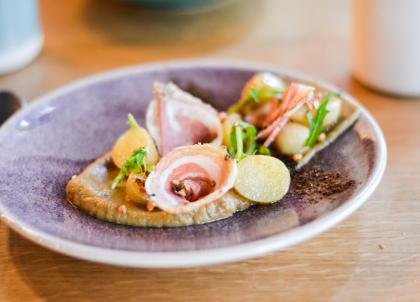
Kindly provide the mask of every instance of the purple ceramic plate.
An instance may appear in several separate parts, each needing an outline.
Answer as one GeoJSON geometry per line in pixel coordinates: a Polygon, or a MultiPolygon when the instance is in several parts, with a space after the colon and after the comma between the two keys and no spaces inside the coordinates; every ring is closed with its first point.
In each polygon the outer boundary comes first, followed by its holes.
{"type": "MultiPolygon", "coordinates": [[[[44,246],[65,254],[97,262],[136,267],[182,267],[215,264],[258,256],[293,245],[321,233],[339,222],[356,210],[371,194],[382,177],[386,162],[386,148],[382,132],[370,114],[364,108],[354,127],[345,133],[333,144],[317,155],[302,171],[293,174],[291,190],[281,202],[269,206],[253,207],[224,220],[203,225],[175,228],[136,228],[105,222],[92,217],[72,207],[65,199],[65,186],[71,176],[77,174],[90,162],[110,149],[116,139],[126,128],[126,114],[131,111],[138,118],[143,117],[147,104],[152,96],[151,86],[154,81],[172,81],[212,103],[216,108],[223,109],[237,100],[243,84],[256,72],[266,70],[275,72],[287,79],[315,83],[321,87],[334,90],[338,89],[307,77],[270,66],[214,61],[181,61],[137,66],[113,71],[76,82],[39,99],[11,118],[0,130],[0,206],[1,218],[22,235],[44,246]],[[345,177],[348,182],[340,192],[302,191],[302,178],[312,171],[345,177]]],[[[342,96],[351,102],[357,102],[344,92],[342,96]]]]}

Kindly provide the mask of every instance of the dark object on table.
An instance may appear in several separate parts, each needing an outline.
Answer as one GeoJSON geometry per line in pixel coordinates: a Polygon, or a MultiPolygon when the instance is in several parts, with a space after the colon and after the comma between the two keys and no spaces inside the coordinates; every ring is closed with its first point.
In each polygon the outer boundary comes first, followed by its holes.
{"type": "Polygon", "coordinates": [[[12,115],[22,107],[22,101],[14,94],[8,91],[0,91],[0,125],[1,125],[12,115]]]}

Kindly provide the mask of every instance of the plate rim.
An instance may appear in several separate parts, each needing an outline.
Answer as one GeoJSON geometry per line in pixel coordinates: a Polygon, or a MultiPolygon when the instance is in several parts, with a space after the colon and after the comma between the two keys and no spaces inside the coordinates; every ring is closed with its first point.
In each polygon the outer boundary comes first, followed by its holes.
{"type": "Polygon", "coordinates": [[[0,139],[10,126],[22,116],[58,96],[94,83],[142,72],[159,69],[175,69],[196,67],[211,68],[256,69],[273,71],[286,76],[317,84],[324,88],[339,91],[347,100],[360,106],[362,114],[372,128],[377,141],[377,163],[373,168],[369,178],[359,191],[351,198],[330,212],[320,216],[311,222],[265,238],[221,248],[186,251],[168,252],[146,252],[122,250],[92,246],[51,235],[41,230],[33,229],[23,221],[11,213],[0,203],[0,219],[22,236],[42,246],[57,252],[80,259],[106,264],[129,267],[148,268],[179,268],[203,266],[238,261],[261,256],[290,247],[314,237],[331,228],[349,216],[361,206],[375,190],[383,176],[387,160],[387,149],[385,139],[381,129],[376,121],[366,108],[353,97],[336,86],[324,81],[315,79],[303,73],[287,69],[273,64],[250,62],[235,60],[205,59],[194,59],[190,60],[180,60],[162,61],[114,69],[79,79],[38,97],[27,106],[14,115],[0,127],[0,139]]]}

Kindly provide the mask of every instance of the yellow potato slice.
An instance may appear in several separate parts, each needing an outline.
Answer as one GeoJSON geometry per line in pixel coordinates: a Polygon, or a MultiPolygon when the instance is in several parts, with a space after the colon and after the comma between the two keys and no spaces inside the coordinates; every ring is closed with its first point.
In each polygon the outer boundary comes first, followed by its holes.
{"type": "Polygon", "coordinates": [[[250,155],[238,162],[238,175],[234,187],[235,191],[246,198],[257,203],[266,204],[275,202],[281,199],[288,191],[290,183],[290,175],[289,171],[282,161],[274,157],[262,155],[250,155]]]}
{"type": "Polygon", "coordinates": [[[149,134],[144,128],[140,127],[134,127],[136,128],[131,128],[121,135],[113,147],[111,155],[115,165],[119,168],[121,168],[129,157],[133,154],[134,151],[140,148],[145,148],[148,152],[146,159],[146,163],[156,163],[159,159],[159,155],[156,147],[153,140],[149,134]]]}
{"type": "Polygon", "coordinates": [[[231,145],[230,140],[230,135],[234,124],[241,121],[241,118],[239,114],[235,113],[231,114],[229,114],[223,121],[222,125],[223,137],[222,144],[228,147],[232,146],[231,145]]]}

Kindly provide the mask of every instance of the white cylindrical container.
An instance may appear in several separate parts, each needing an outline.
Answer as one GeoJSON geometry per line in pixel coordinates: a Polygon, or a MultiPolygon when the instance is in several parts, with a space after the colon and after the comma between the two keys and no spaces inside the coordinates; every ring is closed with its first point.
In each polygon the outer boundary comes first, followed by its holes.
{"type": "Polygon", "coordinates": [[[43,35],[39,20],[38,0],[0,0],[0,75],[9,73],[23,67],[31,62],[41,51],[43,44],[43,35]]]}
{"type": "Polygon", "coordinates": [[[370,87],[384,92],[406,96],[420,96],[420,0],[406,0],[402,1],[392,0],[353,0],[352,41],[352,70],[355,77],[360,81],[370,87]]]}

